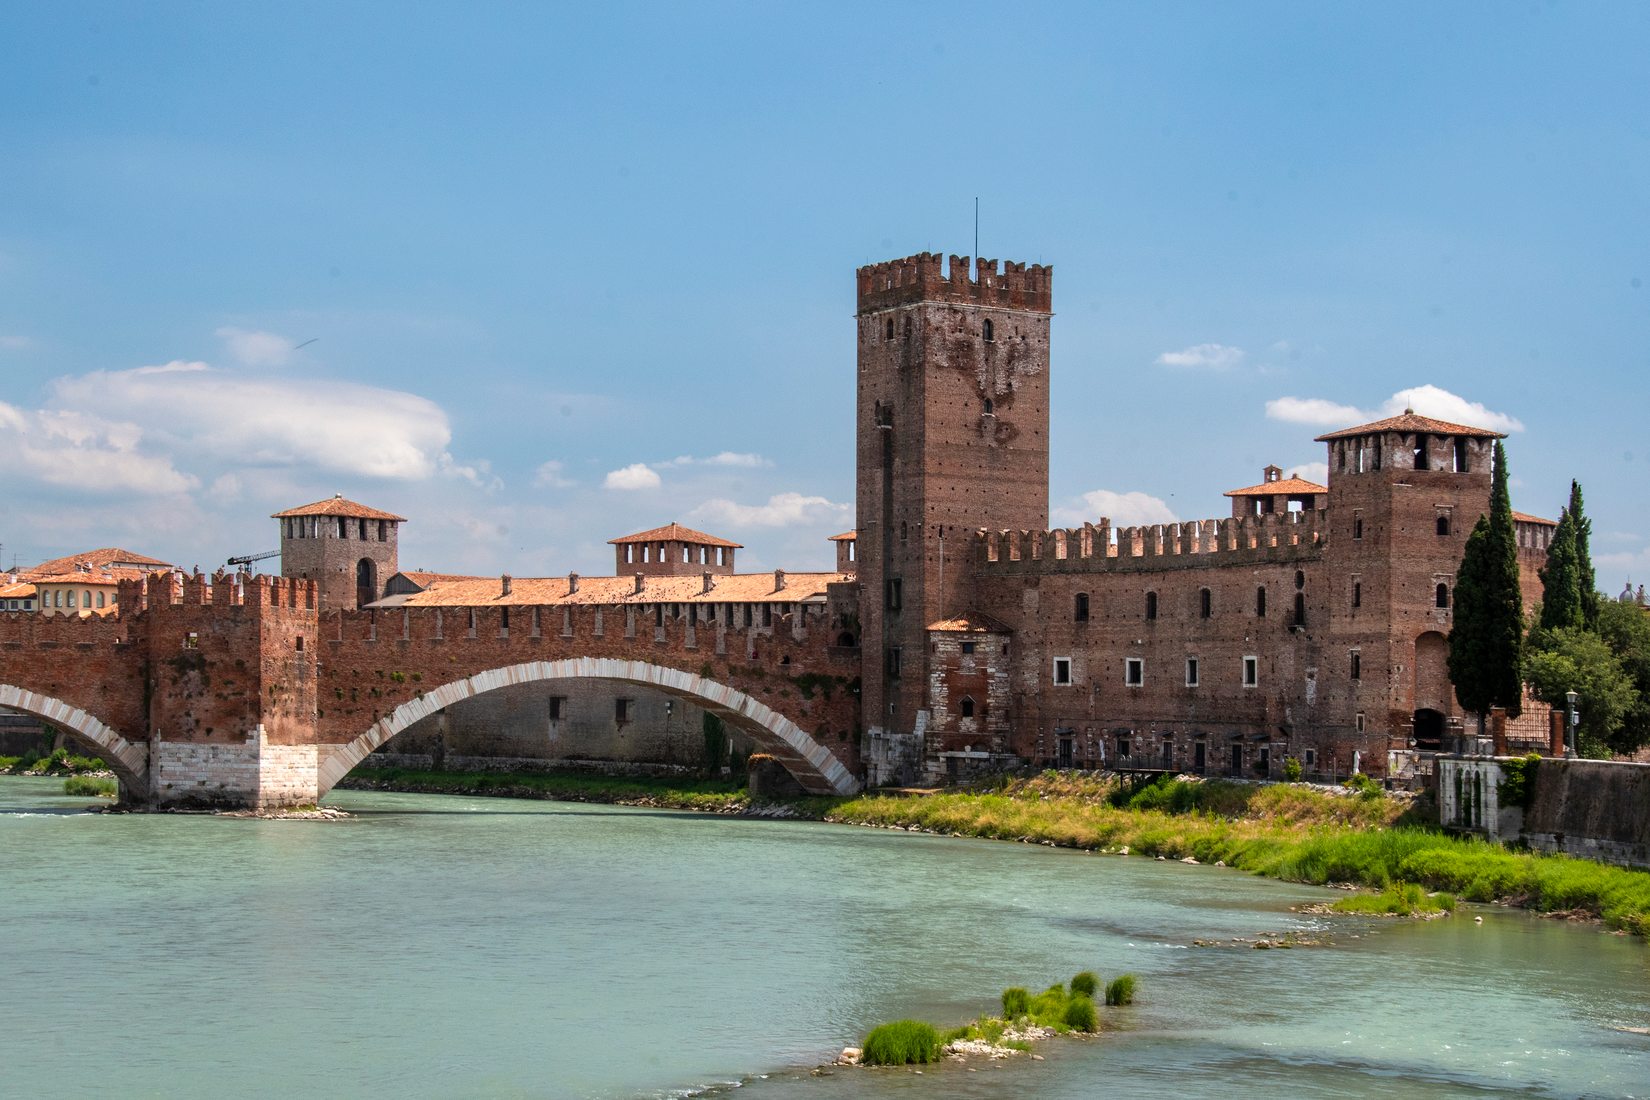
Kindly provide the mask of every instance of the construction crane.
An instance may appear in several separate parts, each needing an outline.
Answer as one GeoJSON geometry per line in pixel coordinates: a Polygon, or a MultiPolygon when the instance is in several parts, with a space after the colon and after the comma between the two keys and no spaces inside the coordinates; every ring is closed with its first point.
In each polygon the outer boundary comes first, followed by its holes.
{"type": "Polygon", "coordinates": [[[259,561],[279,556],[280,550],[272,550],[255,554],[227,558],[226,566],[248,566],[259,561]]]}

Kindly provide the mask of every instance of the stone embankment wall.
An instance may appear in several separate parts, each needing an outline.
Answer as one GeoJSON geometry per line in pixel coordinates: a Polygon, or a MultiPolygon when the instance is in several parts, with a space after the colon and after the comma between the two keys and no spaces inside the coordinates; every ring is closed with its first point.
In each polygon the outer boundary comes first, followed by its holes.
{"type": "Polygon", "coordinates": [[[1540,851],[1565,853],[1613,863],[1650,868],[1650,764],[1588,760],[1545,758],[1535,766],[1533,788],[1526,807],[1503,804],[1502,785],[1507,776],[1500,757],[1439,757],[1437,766],[1440,819],[1446,827],[1482,833],[1490,839],[1508,842],[1520,841],[1540,851]]]}

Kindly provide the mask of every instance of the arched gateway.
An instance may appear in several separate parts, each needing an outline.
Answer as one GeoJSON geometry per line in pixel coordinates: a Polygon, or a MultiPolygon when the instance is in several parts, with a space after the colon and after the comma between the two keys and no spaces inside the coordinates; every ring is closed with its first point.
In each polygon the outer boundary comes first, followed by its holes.
{"type": "Polygon", "coordinates": [[[123,793],[145,791],[148,766],[147,748],[129,741],[99,719],[58,699],[9,684],[0,683],[0,706],[39,718],[66,732],[73,738],[92,748],[113,770],[123,786],[123,793]]]}
{"type": "Polygon", "coordinates": [[[748,735],[761,750],[774,756],[809,793],[847,795],[858,792],[859,783],[843,763],[794,722],[748,695],[726,685],[689,672],[639,661],[611,658],[572,658],[518,664],[485,671],[448,683],[399,706],[349,743],[325,750],[319,766],[317,795],[324,795],[371,752],[417,722],[459,702],[505,687],[548,680],[595,679],[643,685],[695,704],[748,735]]]}

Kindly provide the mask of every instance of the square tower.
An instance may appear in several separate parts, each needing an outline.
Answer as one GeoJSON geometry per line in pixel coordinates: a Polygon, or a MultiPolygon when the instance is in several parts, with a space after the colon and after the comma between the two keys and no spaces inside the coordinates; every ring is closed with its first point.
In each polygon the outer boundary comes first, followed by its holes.
{"type": "Polygon", "coordinates": [[[398,526],[405,518],[346,499],[339,494],[332,498],[273,514],[280,523],[281,576],[315,580],[317,587],[319,611],[355,609],[381,598],[386,581],[398,571],[398,526]]]}
{"type": "Polygon", "coordinates": [[[927,625],[969,611],[971,535],[981,528],[1046,529],[1048,518],[1049,347],[1052,267],[981,259],[970,272],[970,258],[927,253],[859,268],[857,275],[857,571],[861,583],[862,717],[868,730],[911,734],[926,700],[929,662],[927,625]]]}

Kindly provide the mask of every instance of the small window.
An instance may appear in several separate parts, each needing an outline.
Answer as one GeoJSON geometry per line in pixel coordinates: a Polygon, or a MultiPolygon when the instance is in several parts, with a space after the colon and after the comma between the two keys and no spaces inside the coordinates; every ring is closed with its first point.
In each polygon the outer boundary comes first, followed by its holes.
{"type": "Polygon", "coordinates": [[[895,611],[900,610],[902,605],[902,578],[888,578],[885,585],[885,609],[895,611]]]}
{"type": "Polygon", "coordinates": [[[983,405],[983,411],[986,416],[994,415],[994,404],[991,398],[985,398],[983,405]]]}
{"type": "Polygon", "coordinates": [[[885,341],[892,341],[895,337],[895,320],[890,316],[886,321],[885,326],[885,341]]]}
{"type": "Polygon", "coordinates": [[[887,649],[885,655],[885,666],[887,677],[893,679],[898,679],[901,675],[902,656],[900,647],[895,646],[887,649]]]}
{"type": "Polygon", "coordinates": [[[1074,621],[1081,622],[1089,622],[1090,614],[1089,594],[1085,593],[1077,593],[1074,599],[1074,621]]]}
{"type": "Polygon", "coordinates": [[[368,532],[367,521],[363,518],[358,521],[358,537],[360,541],[367,541],[368,537],[368,532]]]}
{"type": "Polygon", "coordinates": [[[1244,656],[1242,666],[1243,686],[1247,688],[1258,686],[1258,658],[1254,656],[1244,656]]]}
{"type": "Polygon", "coordinates": [[[106,597],[104,592],[98,592],[96,598],[97,602],[97,606],[100,610],[106,606],[105,601],[106,597]]]}
{"type": "Polygon", "coordinates": [[[558,696],[551,696],[549,699],[549,712],[548,716],[551,721],[561,721],[564,717],[564,712],[566,704],[566,697],[558,696]]]}
{"type": "Polygon", "coordinates": [[[1466,439],[1457,437],[1453,441],[1452,457],[1453,461],[1453,471],[1457,473],[1469,473],[1469,451],[1466,439]]]}
{"type": "Polygon", "coordinates": [[[1306,624],[1306,607],[1303,593],[1297,593],[1295,597],[1294,606],[1293,626],[1302,627],[1306,624]]]}
{"type": "Polygon", "coordinates": [[[1450,605],[1450,596],[1448,584],[1440,581],[1435,588],[1435,607],[1441,609],[1447,609],[1450,605]]]}
{"type": "Polygon", "coordinates": [[[380,519],[377,523],[377,540],[382,543],[387,541],[388,526],[388,522],[380,519]]]}
{"type": "Polygon", "coordinates": [[[1266,615],[1267,601],[1267,591],[1265,586],[1258,586],[1256,590],[1255,613],[1257,618],[1264,618],[1266,615]]]}
{"type": "Polygon", "coordinates": [[[1355,730],[1360,733],[1365,732],[1367,723],[1365,712],[1357,712],[1355,715],[1355,730]]]}
{"type": "Polygon", "coordinates": [[[1449,512],[1442,512],[1437,515],[1435,523],[1436,534],[1441,537],[1449,536],[1451,532],[1451,518],[1449,512]]]}
{"type": "Polygon", "coordinates": [[[508,632],[510,625],[510,609],[508,606],[500,607],[500,628],[501,632],[508,632]]]}
{"type": "Polygon", "coordinates": [[[1120,759],[1126,759],[1130,757],[1132,746],[1130,737],[1120,734],[1117,738],[1117,754],[1120,759]]]}
{"type": "Polygon", "coordinates": [[[1185,672],[1185,686],[1192,688],[1199,686],[1199,658],[1191,657],[1186,659],[1185,672]]]}
{"type": "Polygon", "coordinates": [[[994,326],[992,320],[986,318],[982,323],[982,334],[984,341],[989,342],[994,341],[994,326]]]}
{"type": "Polygon", "coordinates": [[[1354,581],[1352,587],[1352,593],[1351,606],[1356,609],[1361,607],[1361,581],[1354,581]]]}
{"type": "Polygon", "coordinates": [[[336,517],[336,534],[339,539],[347,539],[347,520],[343,517],[336,517]]]}
{"type": "Polygon", "coordinates": [[[1424,433],[1417,433],[1413,459],[1413,468],[1422,471],[1429,469],[1428,441],[1424,433]]]}
{"type": "Polygon", "coordinates": [[[301,653],[304,649],[304,637],[300,635],[295,638],[295,650],[301,653]]]}
{"type": "Polygon", "coordinates": [[[1148,591],[1145,597],[1145,618],[1148,620],[1155,620],[1158,616],[1158,600],[1156,591],[1148,591]]]}
{"type": "Polygon", "coordinates": [[[960,650],[963,655],[973,655],[975,652],[976,643],[969,641],[960,644],[960,650]]]}
{"type": "Polygon", "coordinates": [[[773,606],[770,604],[762,604],[762,627],[771,627],[773,620],[773,606]]]}
{"type": "Polygon", "coordinates": [[[621,697],[614,700],[614,714],[616,722],[621,723],[630,721],[632,716],[632,699],[621,697]]]}
{"type": "Polygon", "coordinates": [[[1072,681],[1071,659],[1066,657],[1058,657],[1053,659],[1053,684],[1058,685],[1070,685],[1072,681]]]}
{"type": "Polygon", "coordinates": [[[1210,589],[1206,588],[1201,588],[1199,595],[1199,611],[1200,617],[1206,619],[1211,617],[1212,609],[1212,594],[1210,589]]]}
{"type": "Polygon", "coordinates": [[[1356,681],[1361,679],[1361,653],[1357,650],[1351,650],[1349,657],[1349,676],[1351,680],[1356,681]]]}
{"type": "Polygon", "coordinates": [[[1305,575],[1304,571],[1297,570],[1295,577],[1295,587],[1298,591],[1304,588],[1305,580],[1305,575]]]}
{"type": "Polygon", "coordinates": [[[76,608],[77,594],[71,590],[67,592],[67,608],[72,609],[76,608]]]}
{"type": "Polygon", "coordinates": [[[1125,659],[1125,685],[1132,687],[1139,687],[1143,685],[1144,671],[1144,663],[1143,658],[1130,657],[1125,659]]]}
{"type": "Polygon", "coordinates": [[[1304,750],[1304,764],[1309,767],[1315,766],[1316,762],[1316,755],[1314,749],[1309,748],[1304,750]]]}
{"type": "Polygon", "coordinates": [[[1353,522],[1353,531],[1352,536],[1354,540],[1362,540],[1364,530],[1362,516],[1355,516],[1353,522]]]}
{"type": "Polygon", "coordinates": [[[964,696],[960,703],[960,716],[964,718],[971,718],[975,716],[975,702],[972,697],[964,696]]]}

